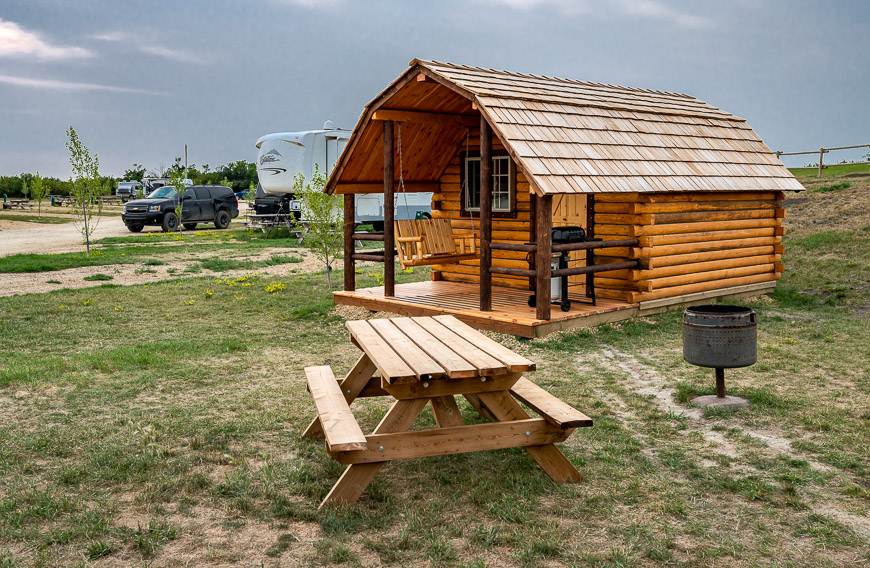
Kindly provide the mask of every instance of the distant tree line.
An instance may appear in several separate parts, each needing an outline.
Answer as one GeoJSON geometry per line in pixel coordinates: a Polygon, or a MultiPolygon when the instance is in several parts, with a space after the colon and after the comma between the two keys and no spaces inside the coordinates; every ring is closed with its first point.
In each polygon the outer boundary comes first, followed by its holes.
{"type": "MultiPolygon", "coordinates": [[[[108,195],[113,193],[119,181],[141,181],[145,177],[171,178],[180,176],[191,179],[195,184],[224,185],[237,192],[256,187],[257,181],[256,164],[241,159],[212,169],[207,163],[200,166],[193,164],[189,165],[186,172],[181,158],[176,158],[171,166],[160,172],[150,171],[140,164],[135,163],[125,170],[120,177],[100,176],[100,183],[109,190],[108,195]]],[[[10,197],[30,197],[30,189],[34,177],[33,173],[23,173],[15,176],[0,176],[0,200],[4,194],[10,197]]],[[[71,195],[74,190],[72,181],[49,177],[43,177],[42,182],[50,195],[71,195]]]]}

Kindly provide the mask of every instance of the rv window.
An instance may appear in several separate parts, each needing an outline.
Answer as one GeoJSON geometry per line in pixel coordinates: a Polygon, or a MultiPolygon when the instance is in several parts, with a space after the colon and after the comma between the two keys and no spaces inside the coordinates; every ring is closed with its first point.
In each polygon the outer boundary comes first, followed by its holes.
{"type": "MultiPolygon", "coordinates": [[[[492,211],[500,213],[511,213],[513,209],[514,193],[514,184],[513,165],[509,157],[505,155],[492,157],[492,211]]],[[[463,208],[464,212],[480,212],[480,156],[466,156],[464,160],[463,176],[465,187],[463,208]]]]}

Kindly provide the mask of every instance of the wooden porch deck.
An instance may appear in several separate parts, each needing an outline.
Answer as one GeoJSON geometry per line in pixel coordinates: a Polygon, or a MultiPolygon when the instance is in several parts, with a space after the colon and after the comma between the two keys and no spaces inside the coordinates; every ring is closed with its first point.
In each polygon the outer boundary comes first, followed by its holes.
{"type": "Polygon", "coordinates": [[[352,292],[340,291],[334,293],[335,304],[357,306],[372,310],[412,316],[451,314],[475,327],[528,338],[540,337],[556,331],[588,327],[632,317],[638,314],[638,305],[620,301],[600,298],[597,305],[593,305],[574,301],[570,312],[562,312],[557,306],[553,306],[551,320],[536,320],[535,309],[528,307],[527,299],[530,292],[511,288],[492,286],[492,312],[479,311],[479,287],[475,284],[441,281],[424,281],[395,285],[395,297],[384,297],[384,287],[360,289],[352,292]]]}

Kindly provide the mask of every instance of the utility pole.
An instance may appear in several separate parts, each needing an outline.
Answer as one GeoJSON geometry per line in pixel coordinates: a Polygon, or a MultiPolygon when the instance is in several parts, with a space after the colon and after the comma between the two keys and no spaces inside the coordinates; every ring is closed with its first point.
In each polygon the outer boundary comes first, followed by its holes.
{"type": "Polygon", "coordinates": [[[185,175],[187,175],[188,165],[188,145],[184,143],[184,157],[185,175]]]}

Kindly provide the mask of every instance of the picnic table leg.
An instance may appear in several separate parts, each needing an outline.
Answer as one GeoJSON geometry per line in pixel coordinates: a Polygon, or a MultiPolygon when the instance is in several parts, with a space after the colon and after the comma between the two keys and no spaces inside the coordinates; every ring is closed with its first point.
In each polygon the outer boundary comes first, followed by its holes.
{"type": "Polygon", "coordinates": [[[490,420],[497,421],[497,419],[481,401],[478,395],[472,394],[466,394],[462,396],[464,396],[469,403],[482,417],[490,420]]]}
{"type": "Polygon", "coordinates": [[[433,398],[431,400],[437,426],[443,428],[463,425],[462,417],[454,396],[445,396],[433,398]]]}
{"type": "MultiPolygon", "coordinates": [[[[348,466],[320,505],[319,510],[328,505],[355,502],[374,478],[381,467],[388,462],[353,464],[348,466]]],[[[420,399],[397,400],[374,430],[375,434],[396,432],[408,430],[427,403],[429,399],[424,398],[420,399]]]]}
{"type": "MultiPolygon", "coordinates": [[[[581,475],[555,445],[550,445],[525,447],[529,454],[553,481],[557,483],[578,482],[582,480],[581,475]]],[[[476,394],[482,404],[500,421],[507,421],[527,419],[529,416],[510,394],[507,390],[476,394]]]]}
{"type": "MultiPolygon", "coordinates": [[[[367,355],[363,354],[341,382],[340,386],[348,405],[352,402],[366,386],[369,380],[374,374],[376,367],[367,355]]],[[[317,437],[322,436],[323,432],[319,417],[315,416],[303,433],[301,437],[317,437]]]]}

